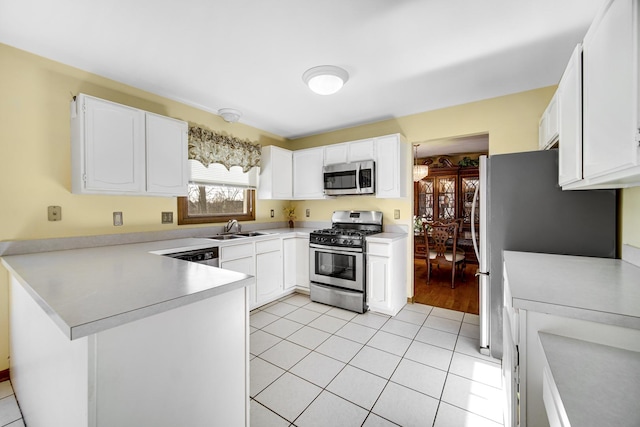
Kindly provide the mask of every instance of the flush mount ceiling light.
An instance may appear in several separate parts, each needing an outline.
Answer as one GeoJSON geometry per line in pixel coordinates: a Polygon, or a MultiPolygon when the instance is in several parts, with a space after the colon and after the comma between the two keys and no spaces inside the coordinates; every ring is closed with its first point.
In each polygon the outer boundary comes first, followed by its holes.
{"type": "Polygon", "coordinates": [[[335,66],[327,65],[323,65],[321,66],[313,67],[304,72],[302,78],[312,91],[321,95],[328,95],[333,94],[340,90],[344,84],[348,81],[349,76],[346,70],[335,66]]]}
{"type": "Polygon", "coordinates": [[[230,123],[234,123],[238,121],[242,114],[241,111],[235,109],[229,108],[225,108],[218,110],[218,115],[220,115],[225,121],[230,123]]]}

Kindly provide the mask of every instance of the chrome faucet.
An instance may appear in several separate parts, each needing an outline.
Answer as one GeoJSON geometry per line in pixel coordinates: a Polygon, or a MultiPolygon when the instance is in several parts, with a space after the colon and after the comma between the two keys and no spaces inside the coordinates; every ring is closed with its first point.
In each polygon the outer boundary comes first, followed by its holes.
{"type": "Polygon", "coordinates": [[[240,232],[241,230],[241,226],[236,219],[233,219],[229,220],[224,228],[225,233],[226,233],[230,232],[233,228],[235,225],[236,229],[236,232],[240,232]]]}

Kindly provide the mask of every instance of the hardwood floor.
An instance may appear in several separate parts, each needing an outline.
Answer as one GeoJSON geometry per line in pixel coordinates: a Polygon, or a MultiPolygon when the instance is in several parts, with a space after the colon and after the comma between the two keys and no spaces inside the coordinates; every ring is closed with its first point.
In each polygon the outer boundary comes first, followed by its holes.
{"type": "Polygon", "coordinates": [[[467,265],[463,281],[456,277],[455,284],[455,288],[451,289],[451,274],[449,269],[442,268],[441,270],[433,269],[430,282],[427,286],[426,280],[427,278],[427,269],[425,260],[416,258],[414,261],[414,281],[415,285],[414,296],[414,302],[474,314],[479,314],[479,304],[478,281],[474,274],[475,274],[478,265],[472,264],[467,265]]]}

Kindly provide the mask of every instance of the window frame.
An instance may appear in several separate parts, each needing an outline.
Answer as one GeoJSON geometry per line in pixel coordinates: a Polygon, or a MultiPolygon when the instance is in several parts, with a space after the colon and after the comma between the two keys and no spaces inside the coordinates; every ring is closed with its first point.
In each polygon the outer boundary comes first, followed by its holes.
{"type": "Polygon", "coordinates": [[[244,214],[240,214],[208,215],[189,215],[188,210],[188,197],[184,196],[178,197],[177,200],[178,225],[198,224],[217,223],[222,223],[232,219],[235,219],[241,221],[251,221],[255,220],[256,193],[256,189],[244,188],[246,200],[248,205],[248,213],[244,214]]]}

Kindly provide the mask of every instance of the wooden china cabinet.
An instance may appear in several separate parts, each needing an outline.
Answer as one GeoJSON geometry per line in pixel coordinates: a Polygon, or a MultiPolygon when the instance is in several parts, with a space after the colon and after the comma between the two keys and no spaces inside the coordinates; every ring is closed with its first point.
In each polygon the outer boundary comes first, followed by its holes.
{"type": "MultiPolygon", "coordinates": [[[[471,240],[465,232],[470,232],[472,224],[471,212],[475,190],[479,183],[479,172],[477,167],[431,167],[429,171],[429,175],[423,179],[414,183],[414,216],[425,218],[429,221],[438,220],[451,220],[462,217],[462,227],[460,235],[461,239],[469,240],[470,246],[468,251],[463,241],[468,260],[473,262],[475,258],[471,240]]],[[[477,200],[474,222],[477,231],[478,231],[479,221],[479,204],[477,200]]]]}

